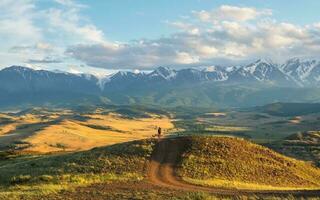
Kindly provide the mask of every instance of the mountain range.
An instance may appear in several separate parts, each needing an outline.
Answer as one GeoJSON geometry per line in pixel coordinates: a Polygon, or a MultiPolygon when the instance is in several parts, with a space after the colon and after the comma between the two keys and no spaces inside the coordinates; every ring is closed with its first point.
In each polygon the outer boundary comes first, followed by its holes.
{"type": "Polygon", "coordinates": [[[142,72],[138,73],[122,71],[101,78],[88,74],[75,74],[58,71],[36,70],[19,66],[11,66],[0,71],[0,107],[10,107],[20,105],[40,105],[44,104],[61,105],[84,103],[144,104],[149,104],[169,106],[234,106],[253,106],[280,101],[299,102],[318,102],[320,98],[320,61],[314,60],[304,60],[296,58],[289,60],[282,64],[276,64],[271,61],[261,59],[247,65],[230,67],[212,66],[200,69],[193,68],[176,70],[165,67],[159,67],[149,73],[142,72]]]}
{"type": "Polygon", "coordinates": [[[167,67],[160,67],[150,73],[120,72],[110,77],[103,87],[106,85],[111,85],[115,82],[122,81],[138,84],[142,82],[162,83],[181,84],[192,83],[190,84],[205,82],[212,82],[232,84],[232,83],[239,84],[251,84],[255,83],[270,84],[284,87],[288,86],[293,87],[318,87],[320,82],[320,62],[315,60],[303,60],[295,58],[289,60],[283,64],[275,64],[270,61],[260,59],[253,63],[247,65],[241,66],[226,67],[214,66],[208,67],[201,70],[189,68],[191,69],[174,70],[167,67]]]}

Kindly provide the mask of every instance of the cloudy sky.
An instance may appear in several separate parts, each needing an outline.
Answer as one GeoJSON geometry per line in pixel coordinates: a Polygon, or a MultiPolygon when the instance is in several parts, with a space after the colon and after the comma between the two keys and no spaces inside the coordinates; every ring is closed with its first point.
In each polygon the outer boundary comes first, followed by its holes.
{"type": "Polygon", "coordinates": [[[150,70],[159,66],[169,66],[173,68],[194,67],[217,65],[232,65],[253,61],[259,58],[267,58],[279,63],[291,57],[307,57],[318,58],[320,54],[320,17],[319,13],[320,0],[226,0],[222,1],[218,0],[160,0],[156,1],[144,0],[17,0],[0,0],[0,68],[12,65],[21,65],[35,68],[56,69],[73,72],[109,73],[120,69],[143,70],[150,70]]]}

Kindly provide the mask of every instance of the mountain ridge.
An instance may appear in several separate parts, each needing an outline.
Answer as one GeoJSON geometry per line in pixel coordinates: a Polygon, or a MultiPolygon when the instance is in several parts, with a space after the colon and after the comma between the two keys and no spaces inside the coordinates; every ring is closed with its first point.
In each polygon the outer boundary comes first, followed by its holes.
{"type": "Polygon", "coordinates": [[[245,83],[260,82],[277,84],[279,86],[318,87],[320,80],[320,61],[312,60],[305,60],[297,58],[293,58],[282,64],[277,64],[265,59],[260,59],[252,63],[246,65],[240,66],[223,67],[219,66],[210,66],[204,69],[188,68],[177,70],[166,67],[159,67],[149,73],[141,72],[120,71],[116,73],[100,77],[90,74],[76,74],[60,71],[38,70],[20,66],[12,66],[1,70],[0,72],[7,71],[15,71],[20,72],[32,71],[36,73],[41,73],[50,75],[50,73],[70,75],[75,75],[79,77],[84,77],[88,79],[93,79],[102,91],[105,87],[105,85],[113,81],[119,82],[119,80],[124,81],[135,79],[145,82],[151,81],[162,82],[174,82],[176,83],[180,81],[185,82],[189,81],[202,82],[207,81],[229,83],[239,83],[243,84],[245,83]]]}
{"type": "Polygon", "coordinates": [[[200,69],[190,68],[177,70],[166,67],[159,67],[149,73],[141,72],[120,71],[114,74],[100,77],[89,74],[76,74],[59,71],[37,70],[19,66],[13,66],[0,70],[0,107],[11,105],[34,104],[34,102],[45,104],[54,102],[54,104],[70,104],[82,102],[105,102],[117,104],[150,104],[170,106],[228,106],[254,106],[277,102],[320,102],[320,77],[320,62],[315,60],[309,60],[292,59],[282,64],[276,64],[271,61],[261,59],[247,65],[230,67],[214,66],[200,69]]]}

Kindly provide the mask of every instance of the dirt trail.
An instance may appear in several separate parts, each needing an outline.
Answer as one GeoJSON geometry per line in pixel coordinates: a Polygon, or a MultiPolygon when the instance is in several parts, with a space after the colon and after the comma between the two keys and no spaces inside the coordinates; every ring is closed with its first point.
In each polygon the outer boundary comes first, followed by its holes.
{"type": "Polygon", "coordinates": [[[201,191],[216,194],[236,195],[243,194],[283,194],[289,194],[307,196],[320,196],[320,190],[305,190],[283,191],[269,191],[265,190],[261,191],[253,190],[244,190],[228,189],[208,187],[203,186],[193,185],[184,181],[178,176],[177,176],[175,168],[176,168],[180,157],[188,141],[182,137],[178,138],[163,139],[159,140],[154,151],[152,155],[151,161],[149,165],[147,174],[149,179],[152,184],[159,186],[177,190],[190,191],[190,192],[201,191]]]}

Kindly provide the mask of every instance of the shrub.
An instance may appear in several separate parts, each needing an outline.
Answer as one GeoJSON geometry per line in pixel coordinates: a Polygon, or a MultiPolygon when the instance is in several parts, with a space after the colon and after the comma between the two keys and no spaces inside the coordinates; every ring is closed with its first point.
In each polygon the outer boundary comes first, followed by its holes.
{"type": "Polygon", "coordinates": [[[13,184],[23,184],[28,182],[33,178],[29,175],[18,175],[20,176],[15,176],[11,178],[10,183],[13,184]]]}
{"type": "Polygon", "coordinates": [[[0,154],[0,160],[4,160],[9,158],[8,157],[10,156],[10,153],[1,151],[0,154]]]}
{"type": "Polygon", "coordinates": [[[179,200],[177,199],[186,200],[213,200],[217,198],[214,197],[209,195],[209,194],[202,192],[190,192],[188,193],[183,196],[178,198],[174,198],[174,200],[179,200]]]}
{"type": "Polygon", "coordinates": [[[38,179],[41,181],[48,182],[52,181],[54,179],[53,176],[47,175],[41,175],[38,179]]]}

